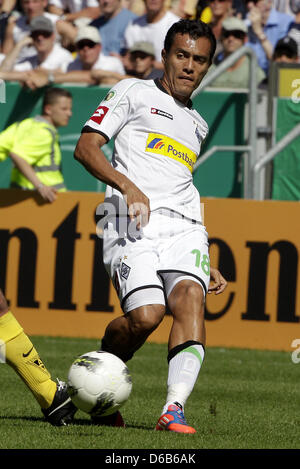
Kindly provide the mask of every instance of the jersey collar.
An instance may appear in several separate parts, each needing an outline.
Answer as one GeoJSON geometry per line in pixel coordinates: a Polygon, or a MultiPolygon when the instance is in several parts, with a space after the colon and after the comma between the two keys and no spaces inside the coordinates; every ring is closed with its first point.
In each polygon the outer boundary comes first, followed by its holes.
{"type": "MultiPolygon", "coordinates": [[[[154,81],[157,87],[163,92],[169,95],[169,94],[162,84],[160,78],[156,78],[154,81]]],[[[192,107],[192,101],[190,98],[188,102],[186,105],[186,108],[187,106],[190,110],[192,107]]]]}

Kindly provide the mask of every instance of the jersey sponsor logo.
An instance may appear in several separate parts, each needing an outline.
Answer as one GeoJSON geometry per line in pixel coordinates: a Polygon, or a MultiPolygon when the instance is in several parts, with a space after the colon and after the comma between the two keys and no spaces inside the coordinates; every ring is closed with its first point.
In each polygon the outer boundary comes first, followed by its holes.
{"type": "Polygon", "coordinates": [[[95,111],[93,115],[89,118],[98,124],[100,124],[107,113],[109,109],[108,107],[100,105],[95,111]]]}
{"type": "Polygon", "coordinates": [[[155,108],[151,107],[151,114],[154,114],[169,118],[169,119],[173,120],[173,116],[165,111],[155,108]]]}
{"type": "Polygon", "coordinates": [[[192,172],[195,163],[197,159],[197,155],[192,151],[184,145],[173,139],[169,137],[163,135],[150,133],[147,139],[145,151],[154,153],[169,157],[183,164],[192,172]]]}

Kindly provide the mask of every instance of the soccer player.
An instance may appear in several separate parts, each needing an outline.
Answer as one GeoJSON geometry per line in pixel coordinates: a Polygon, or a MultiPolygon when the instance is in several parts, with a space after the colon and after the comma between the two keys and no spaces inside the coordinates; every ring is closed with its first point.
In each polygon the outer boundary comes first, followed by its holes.
{"type": "Polygon", "coordinates": [[[54,382],[34,346],[13,314],[9,309],[8,305],[3,293],[0,288],[0,358],[12,367],[25,383],[32,393],[40,406],[43,413],[47,421],[56,426],[61,426],[66,425],[71,422],[77,409],[73,404],[67,392],[66,384],[62,381],[54,382]]]}
{"type": "MultiPolygon", "coordinates": [[[[164,74],[161,80],[125,79],[114,86],[84,126],[75,151],[75,157],[94,176],[107,184],[107,189],[104,210],[108,213],[104,223],[104,263],[118,293],[124,314],[110,322],[103,337],[101,348],[116,355],[125,361],[129,360],[161,322],[165,314],[167,301],[173,320],[168,343],[168,385],[166,401],[155,429],[184,433],[195,433],[195,429],[187,424],[184,415],[184,406],[195,385],[205,355],[205,337],[204,306],[207,292],[222,293],[228,283],[216,269],[209,269],[208,236],[201,217],[199,193],[193,184],[192,173],[202,143],[208,132],[207,124],[193,107],[190,97],[207,72],[215,52],[216,42],[209,26],[200,21],[179,20],[168,30],[162,52],[164,74]],[[116,137],[112,165],[107,161],[101,149],[112,137],[116,137]]],[[[114,416],[120,421],[120,413],[114,416]]]]}

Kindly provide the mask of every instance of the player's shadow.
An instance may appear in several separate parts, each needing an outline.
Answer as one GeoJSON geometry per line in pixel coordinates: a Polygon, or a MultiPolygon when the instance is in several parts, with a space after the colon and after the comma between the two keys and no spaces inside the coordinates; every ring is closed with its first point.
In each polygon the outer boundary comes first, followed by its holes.
{"type": "MultiPolygon", "coordinates": [[[[75,418],[70,426],[90,426],[97,427],[100,429],[109,428],[109,426],[102,425],[98,425],[92,422],[91,420],[82,418],[75,418]]],[[[148,430],[153,430],[153,427],[148,426],[144,425],[126,424],[125,431],[127,427],[128,428],[132,428],[148,430]]]]}
{"type": "MultiPolygon", "coordinates": [[[[44,423],[49,425],[51,424],[47,423],[43,417],[35,417],[15,415],[5,416],[0,416],[0,426],[2,421],[9,420],[16,420],[20,422],[20,426],[25,421],[33,423],[44,423]]],[[[70,427],[79,426],[92,427],[96,427],[102,429],[109,428],[109,426],[97,425],[88,419],[82,418],[75,418],[71,424],[66,427],[70,427]]],[[[153,431],[153,427],[151,426],[132,424],[126,424],[125,430],[131,428],[136,429],[149,430],[153,431]]]]}
{"type": "Polygon", "coordinates": [[[44,417],[33,417],[16,415],[4,416],[0,415],[0,422],[6,420],[17,420],[21,422],[23,421],[36,422],[44,422],[46,421],[42,418],[44,417]]]}

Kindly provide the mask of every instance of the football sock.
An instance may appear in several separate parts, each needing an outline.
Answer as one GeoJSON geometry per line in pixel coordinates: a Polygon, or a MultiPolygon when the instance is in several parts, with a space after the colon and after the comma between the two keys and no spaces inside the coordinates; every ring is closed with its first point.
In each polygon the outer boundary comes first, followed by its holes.
{"type": "Polygon", "coordinates": [[[48,408],[52,403],[57,387],[56,383],[52,380],[50,374],[44,365],[28,336],[24,333],[23,329],[11,312],[9,312],[0,317],[0,329],[1,355],[3,360],[11,366],[22,379],[30,390],[42,408],[48,408]]]}
{"type": "Polygon", "coordinates": [[[193,341],[189,341],[175,347],[169,352],[168,357],[169,367],[167,384],[168,388],[166,403],[163,409],[163,413],[166,413],[169,405],[173,403],[180,404],[183,410],[186,401],[193,389],[199,373],[204,357],[205,351],[204,346],[199,342],[193,341]]]}

